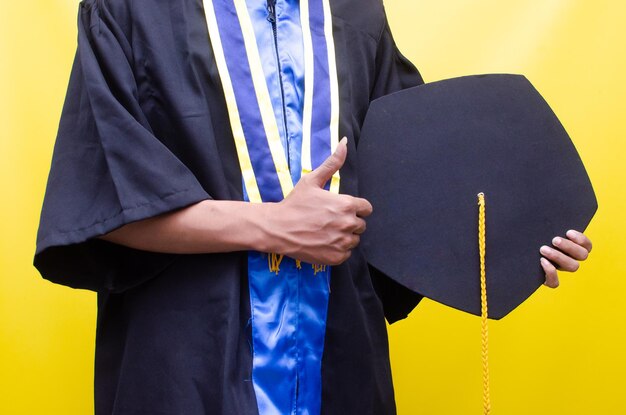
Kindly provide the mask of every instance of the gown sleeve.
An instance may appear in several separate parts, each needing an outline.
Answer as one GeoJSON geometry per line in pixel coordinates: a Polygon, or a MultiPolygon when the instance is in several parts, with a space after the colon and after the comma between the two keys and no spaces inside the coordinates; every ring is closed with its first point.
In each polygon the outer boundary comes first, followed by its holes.
{"type": "Polygon", "coordinates": [[[137,87],[132,68],[132,51],[124,32],[109,12],[99,2],[87,0],[81,3],[78,20],[78,43],[56,140],[39,226],[34,264],[43,277],[53,282],[76,288],[117,292],[130,288],[156,275],[175,259],[175,255],[146,252],[111,243],[95,238],[126,224],[158,215],[210,198],[191,171],[154,135],[139,105],[137,87]]]}
{"type": "MultiPolygon", "coordinates": [[[[387,19],[386,19],[379,39],[376,57],[376,74],[373,87],[370,95],[372,100],[400,90],[417,86],[424,83],[421,75],[417,69],[398,49],[393,38],[387,19]]],[[[386,319],[390,323],[406,318],[421,300],[423,296],[408,289],[395,281],[380,271],[370,266],[370,273],[374,287],[382,303],[386,319]]]]}
{"type": "Polygon", "coordinates": [[[373,87],[370,96],[370,100],[404,89],[420,85],[424,83],[421,75],[413,63],[404,56],[397,47],[391,32],[387,19],[386,18],[378,42],[376,57],[376,74],[373,87]]]}

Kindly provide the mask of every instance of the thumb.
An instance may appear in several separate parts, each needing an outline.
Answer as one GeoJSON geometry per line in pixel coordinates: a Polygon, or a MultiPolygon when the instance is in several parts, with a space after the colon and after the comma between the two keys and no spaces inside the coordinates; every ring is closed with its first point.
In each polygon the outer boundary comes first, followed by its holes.
{"type": "Polygon", "coordinates": [[[310,180],[319,187],[323,187],[332,177],[334,173],[338,171],[343,165],[346,159],[347,153],[347,138],[343,137],[340,141],[334,153],[329,156],[323,163],[309,174],[310,180]]]}

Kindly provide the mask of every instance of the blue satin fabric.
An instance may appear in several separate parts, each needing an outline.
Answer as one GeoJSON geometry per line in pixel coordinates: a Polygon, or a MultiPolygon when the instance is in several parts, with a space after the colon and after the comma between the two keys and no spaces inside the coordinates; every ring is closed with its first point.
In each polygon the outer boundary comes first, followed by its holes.
{"type": "Polygon", "coordinates": [[[283,199],[283,193],[278,179],[277,172],[265,134],[259,103],[255,89],[250,66],[247,62],[247,54],[244,40],[244,36],[235,7],[234,0],[214,0],[213,5],[224,52],[227,69],[233,84],[234,95],[252,167],[263,202],[277,202],[283,199]]]}
{"type": "Polygon", "coordinates": [[[274,46],[274,36],[271,24],[268,20],[267,0],[247,0],[248,9],[253,24],[265,76],[285,153],[289,162],[292,178],[295,183],[300,179],[301,169],[302,114],[304,95],[304,61],[302,41],[302,33],[300,25],[299,4],[298,0],[276,0],[276,31],[278,50],[274,46]],[[284,93],[284,106],[281,91],[281,79],[284,93]],[[278,68],[280,62],[280,74],[278,68]]]}
{"type": "MultiPolygon", "coordinates": [[[[312,152],[311,156],[312,168],[314,169],[322,164],[331,153],[330,140],[331,132],[331,110],[330,79],[328,59],[328,47],[323,31],[312,30],[313,66],[313,75],[314,79],[313,86],[313,106],[315,114],[312,118],[311,131],[312,129],[311,140],[312,152]]],[[[319,0],[311,0],[309,4],[310,23],[312,27],[324,27],[324,19],[323,2],[319,0]]],[[[324,188],[329,189],[329,182],[324,188]]]]}
{"type": "Polygon", "coordinates": [[[295,262],[289,258],[285,258],[280,266],[280,271],[278,275],[268,271],[267,254],[250,252],[248,262],[249,268],[253,347],[253,381],[260,415],[275,414],[319,414],[321,405],[321,361],[323,349],[328,298],[329,271],[314,273],[310,264],[302,264],[302,269],[297,269],[295,262]]]}
{"type": "MultiPolygon", "coordinates": [[[[251,308],[253,363],[252,377],[260,415],[277,414],[317,415],[321,411],[321,362],[323,351],[329,291],[330,268],[315,274],[310,264],[303,263],[300,270],[293,259],[285,257],[281,263],[279,275],[269,271],[267,254],[251,251],[248,256],[248,268],[251,308]]],[[[298,0],[276,0],[276,49],[272,27],[268,19],[267,0],[247,0],[248,9],[252,20],[273,107],[294,183],[299,180],[301,173],[302,115],[304,93],[304,59],[298,0]]]]}

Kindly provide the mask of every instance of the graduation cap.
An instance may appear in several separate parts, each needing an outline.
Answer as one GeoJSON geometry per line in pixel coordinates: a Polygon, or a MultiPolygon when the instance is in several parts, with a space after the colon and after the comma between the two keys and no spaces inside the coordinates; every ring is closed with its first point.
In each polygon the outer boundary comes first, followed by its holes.
{"type": "Polygon", "coordinates": [[[411,290],[439,302],[481,316],[481,304],[481,273],[488,297],[490,318],[500,319],[528,298],[545,280],[538,248],[570,229],[585,230],[598,207],[591,184],[580,158],[565,130],[549,106],[526,78],[519,75],[498,74],[461,77],[423,85],[382,97],[372,102],[365,120],[358,146],[359,194],[370,201],[374,208],[361,242],[370,265],[411,290]],[[479,206],[479,194],[484,195],[483,206],[479,206]]]}

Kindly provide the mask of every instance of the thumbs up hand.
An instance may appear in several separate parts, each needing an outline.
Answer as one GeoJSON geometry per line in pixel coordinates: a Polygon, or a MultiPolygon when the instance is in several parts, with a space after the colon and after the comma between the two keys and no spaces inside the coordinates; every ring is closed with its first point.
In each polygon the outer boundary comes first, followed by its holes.
{"type": "Polygon", "coordinates": [[[350,258],[351,252],[360,242],[360,235],[365,231],[366,225],[364,219],[372,213],[372,206],[367,200],[347,195],[336,194],[326,191],[323,187],[344,164],[347,154],[347,140],[345,136],[340,142],[335,152],[330,156],[315,170],[301,178],[292,191],[284,200],[276,204],[267,218],[268,229],[264,230],[270,235],[267,251],[286,255],[306,262],[323,265],[337,265],[350,258]]]}
{"type": "Polygon", "coordinates": [[[319,188],[323,188],[336,172],[339,171],[345,162],[347,155],[347,138],[344,137],[339,143],[334,153],[329,156],[319,167],[307,175],[303,176],[304,179],[319,188]]]}

